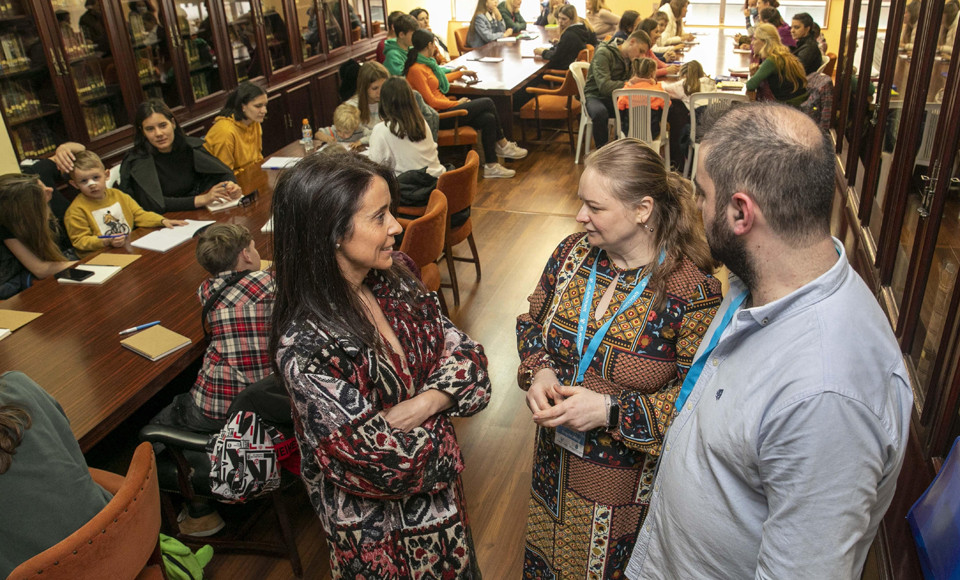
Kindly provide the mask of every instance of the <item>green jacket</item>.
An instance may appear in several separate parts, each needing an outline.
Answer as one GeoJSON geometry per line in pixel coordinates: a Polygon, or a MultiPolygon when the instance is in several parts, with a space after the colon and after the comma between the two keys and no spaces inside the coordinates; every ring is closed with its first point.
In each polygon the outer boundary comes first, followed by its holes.
{"type": "Polygon", "coordinates": [[[623,57],[620,51],[621,40],[615,39],[608,42],[600,43],[595,52],[594,58],[590,65],[589,74],[584,89],[585,96],[589,98],[610,98],[614,90],[623,88],[626,81],[630,79],[630,64],[627,59],[623,57]]]}
{"type": "Polygon", "coordinates": [[[401,48],[397,43],[396,39],[387,39],[384,44],[384,60],[383,64],[391,75],[402,76],[404,66],[407,56],[407,49],[401,48]]]}
{"type": "Polygon", "coordinates": [[[503,18],[506,28],[510,28],[517,32],[517,31],[526,30],[527,24],[520,12],[512,13],[508,7],[506,2],[504,1],[499,3],[498,8],[500,13],[503,18]]]}

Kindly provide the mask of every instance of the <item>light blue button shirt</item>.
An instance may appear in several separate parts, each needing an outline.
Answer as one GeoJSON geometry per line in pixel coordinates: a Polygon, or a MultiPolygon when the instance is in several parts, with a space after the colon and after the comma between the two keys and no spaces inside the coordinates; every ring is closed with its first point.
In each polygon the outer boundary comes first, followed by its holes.
{"type": "MultiPolygon", "coordinates": [[[[857,579],[881,519],[890,504],[906,447],[913,399],[900,350],[876,299],[849,264],[839,241],[833,240],[841,257],[828,272],[787,296],[761,307],[740,309],[720,338],[687,402],[668,431],[648,513],[626,572],[629,579],[743,578],[802,579],[857,579]]],[[[720,320],[732,297],[745,288],[733,277],[730,291],[714,320],[720,320]]],[[[715,327],[711,327],[700,345],[707,345],[715,327]]]]}

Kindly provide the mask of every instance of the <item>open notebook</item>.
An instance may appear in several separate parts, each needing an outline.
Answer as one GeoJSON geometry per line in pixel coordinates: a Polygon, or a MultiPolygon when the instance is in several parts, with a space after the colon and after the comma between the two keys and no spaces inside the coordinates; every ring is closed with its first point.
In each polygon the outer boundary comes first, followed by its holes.
{"type": "Polygon", "coordinates": [[[154,231],[147,235],[130,243],[134,247],[161,252],[165,252],[191,239],[194,233],[198,230],[210,224],[215,223],[215,220],[186,220],[189,225],[170,228],[164,228],[154,231]]]}

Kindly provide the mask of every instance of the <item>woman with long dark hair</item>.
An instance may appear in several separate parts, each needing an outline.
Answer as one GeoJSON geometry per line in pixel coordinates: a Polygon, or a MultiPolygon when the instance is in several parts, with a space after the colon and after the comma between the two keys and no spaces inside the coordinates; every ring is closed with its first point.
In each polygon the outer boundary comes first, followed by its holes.
{"type": "Polygon", "coordinates": [[[684,378],[704,333],[721,302],[719,281],[709,274],[714,267],[689,181],[665,170],[661,156],[637,139],[619,139],[588,156],[578,191],[583,205],[576,217],[587,232],[570,235],[556,247],[529,299],[530,310],[517,318],[517,331],[520,359],[518,378],[537,427],[523,577],[583,578],[621,578],[647,510],[657,459],[684,378]]]}
{"type": "Polygon", "coordinates": [[[784,22],[777,8],[767,7],[760,10],[759,15],[759,22],[773,25],[777,30],[780,36],[781,42],[784,46],[791,48],[796,47],[796,41],[792,35],[790,26],[784,22]]]}
{"type": "Polygon", "coordinates": [[[374,126],[370,139],[368,155],[371,160],[392,167],[396,175],[413,170],[426,169],[427,173],[436,178],[446,171],[438,158],[437,146],[417,105],[412,90],[405,79],[401,77],[390,77],[381,88],[380,111],[381,122],[374,126]]]}
{"type": "Polygon", "coordinates": [[[823,65],[823,56],[817,40],[820,35],[820,27],[814,21],[811,15],[807,13],[798,13],[793,16],[790,28],[790,32],[797,45],[791,51],[800,61],[804,68],[805,73],[809,75],[818,70],[823,65]]]}
{"type": "Polygon", "coordinates": [[[134,121],[135,130],[133,147],[126,155],[121,163],[119,189],[130,194],[145,210],[160,213],[195,209],[220,201],[235,199],[242,194],[231,169],[205,149],[203,140],[185,135],[171,110],[159,99],[149,99],[138,106],[134,121]]]}
{"type": "Polygon", "coordinates": [[[548,48],[535,48],[534,52],[548,61],[546,69],[565,70],[578,58],[580,52],[589,44],[596,47],[598,43],[597,36],[584,20],[577,15],[576,9],[573,5],[563,4],[556,13],[557,26],[561,29],[561,34],[556,46],[548,48]]]}
{"type": "MultiPolygon", "coordinates": [[[[422,29],[414,32],[404,68],[404,75],[412,88],[420,93],[427,105],[438,111],[451,110],[465,110],[469,114],[459,118],[459,123],[470,126],[481,131],[485,162],[483,174],[485,178],[512,178],[516,171],[505,168],[497,162],[498,158],[521,159],[527,156],[527,150],[519,147],[515,142],[508,141],[504,135],[496,107],[491,99],[483,97],[472,100],[464,97],[454,101],[446,95],[451,81],[459,79],[466,73],[462,71],[444,73],[433,58],[433,34],[422,29]]],[[[453,128],[456,119],[443,119],[440,123],[440,129],[453,128]]]]}
{"type": "MultiPolygon", "coordinates": [[[[52,188],[43,185],[35,175],[7,174],[0,177],[0,278],[0,299],[6,299],[31,286],[33,278],[43,279],[75,264],[75,260],[71,261],[58,245],[60,226],[50,209],[49,202],[53,192],[52,188]]],[[[71,258],[76,258],[71,249],[71,258]]]]}
{"type": "Polygon", "coordinates": [[[402,230],[390,211],[398,189],[393,171],[357,154],[311,155],[281,175],[274,194],[274,262],[277,290],[270,344],[277,372],[290,392],[301,454],[301,476],[326,534],[333,578],[480,578],[466,513],[460,476],[464,463],[450,416],[472,416],[489,402],[490,386],[483,349],[441,314],[438,301],[392,256],[395,238],[402,230]]]}
{"type": "Polygon", "coordinates": [[[215,122],[205,137],[205,148],[235,172],[240,169],[263,160],[262,147],[262,123],[267,113],[267,95],[264,89],[246,80],[238,86],[230,95],[215,122]]]}

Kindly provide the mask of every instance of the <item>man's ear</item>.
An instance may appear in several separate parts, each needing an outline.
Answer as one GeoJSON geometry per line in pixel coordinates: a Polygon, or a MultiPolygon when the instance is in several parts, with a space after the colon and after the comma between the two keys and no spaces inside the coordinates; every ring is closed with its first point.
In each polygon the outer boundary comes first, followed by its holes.
{"type": "Polygon", "coordinates": [[[745,193],[741,192],[737,192],[732,195],[729,203],[727,207],[726,215],[732,231],[736,235],[745,235],[752,231],[759,213],[759,208],[752,197],[745,193]]]}

